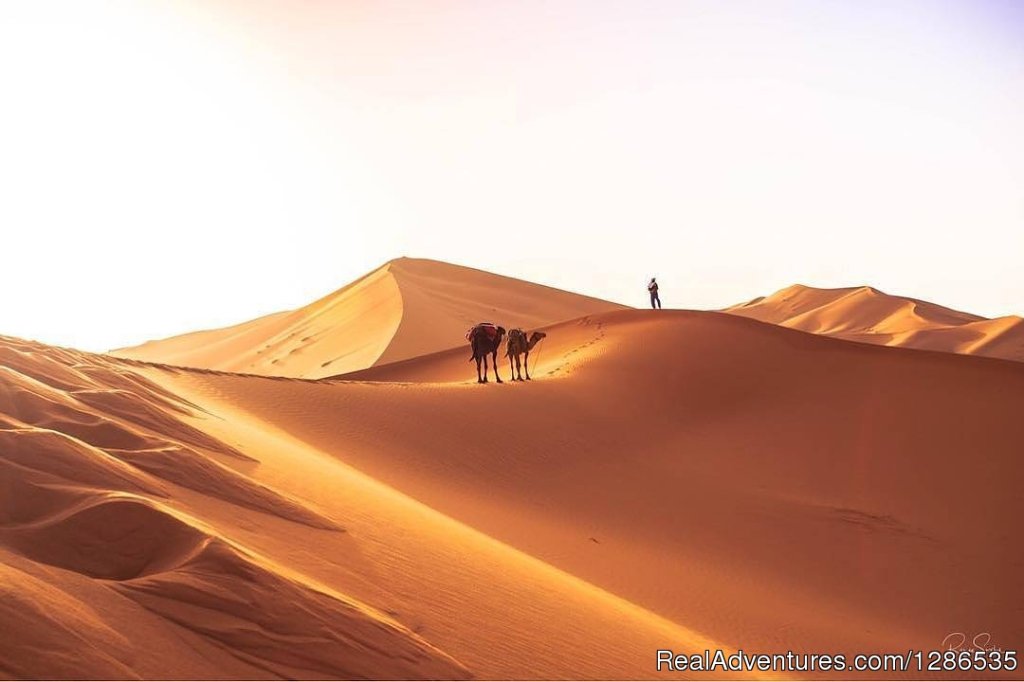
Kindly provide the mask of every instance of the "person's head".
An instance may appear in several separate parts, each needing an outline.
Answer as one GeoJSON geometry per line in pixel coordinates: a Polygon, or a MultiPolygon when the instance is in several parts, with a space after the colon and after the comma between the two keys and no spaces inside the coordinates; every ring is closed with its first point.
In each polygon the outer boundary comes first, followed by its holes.
{"type": "Polygon", "coordinates": [[[652,277],[650,281],[652,282],[650,283],[654,283],[656,280],[656,278],[652,277]]]}

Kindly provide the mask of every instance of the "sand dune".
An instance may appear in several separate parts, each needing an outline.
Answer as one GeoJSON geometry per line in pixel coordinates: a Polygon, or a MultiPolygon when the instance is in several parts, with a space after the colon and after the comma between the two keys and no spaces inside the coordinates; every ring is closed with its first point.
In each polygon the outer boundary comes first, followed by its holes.
{"type": "Polygon", "coordinates": [[[726,312],[809,332],[834,336],[860,342],[984,356],[1024,361],[1024,319],[1014,315],[991,319],[957,311],[919,300],[889,295],[870,287],[823,289],[794,285],[768,296],[728,308],[726,312]]]}
{"type": "Polygon", "coordinates": [[[275,376],[318,378],[353,371],[446,349],[461,340],[466,330],[477,322],[495,320],[503,324],[532,328],[596,312],[620,309],[621,305],[473,269],[425,259],[400,258],[392,261],[343,288],[298,310],[271,315],[232,327],[188,334],[113,351],[116,356],[176,365],[275,376]]]}
{"type": "Polygon", "coordinates": [[[0,601],[10,620],[27,626],[0,646],[7,675],[61,676],[69,659],[26,658],[32,646],[84,652],[80,672],[104,676],[650,678],[656,648],[860,651],[935,648],[948,632],[985,631],[1010,648],[1024,636],[1017,613],[1024,596],[1015,575],[1024,558],[1012,537],[1019,516],[1024,368],[1008,361],[851,344],[717,313],[621,311],[596,314],[551,326],[531,383],[477,387],[464,347],[373,368],[349,380],[307,381],[165,368],[5,339],[0,462],[0,548],[13,584],[42,602],[66,603],[67,616],[50,608],[17,613],[7,592],[0,601]],[[141,653],[167,640],[189,644],[173,658],[141,653]],[[126,391],[131,400],[78,400],[105,390],[126,391]],[[84,428],[86,414],[118,428],[84,428]]]}
{"type": "Polygon", "coordinates": [[[398,678],[417,677],[463,679],[469,675],[462,666],[386,616],[355,601],[305,581],[297,581],[267,567],[222,540],[213,537],[196,546],[194,552],[174,570],[153,573],[141,579],[122,582],[116,588],[150,610],[231,650],[236,656],[270,674],[288,678],[398,678]]]}
{"type": "MultiPolygon", "coordinates": [[[[5,395],[0,466],[4,495],[0,523],[0,552],[17,573],[11,580],[46,605],[55,599],[74,612],[65,616],[48,608],[26,615],[10,614],[12,624],[30,617],[29,627],[0,645],[8,674],[32,677],[53,675],[143,677],[427,677],[571,675],[607,677],[642,676],[652,650],[667,641],[710,647],[712,641],[489,537],[339,463],[333,453],[314,448],[235,407],[196,392],[204,405],[179,393],[179,383],[191,391],[205,381],[246,377],[152,367],[135,376],[135,399],[96,407],[73,400],[77,392],[100,390],[96,376],[129,376],[123,361],[4,338],[7,356],[2,386],[5,395]],[[331,524],[314,523],[252,494],[256,487],[301,505],[313,519],[331,518],[331,524]],[[73,668],[68,660],[26,655],[25,651],[62,648],[71,656],[77,647],[88,651],[73,668]],[[187,642],[194,653],[146,657],[164,638],[187,642]],[[80,428],[89,413],[118,428],[100,431],[80,428]],[[64,390],[27,377],[45,374],[62,375],[64,390]],[[186,446],[180,441],[203,428],[207,446],[186,446]],[[241,481],[224,490],[222,468],[241,481]],[[21,398],[30,392],[50,395],[45,403],[21,398]],[[85,640],[67,642],[67,630],[74,628],[85,640]],[[456,657],[435,642],[435,638],[463,653],[456,657]],[[53,372],[55,359],[70,371],[53,372]],[[146,457],[159,452],[158,467],[146,457]],[[166,402],[182,410],[159,409],[166,402]],[[51,429],[59,424],[75,435],[51,429]],[[76,618],[88,614],[88,627],[76,618]]],[[[252,380],[316,388],[315,382],[248,377],[252,380]]]]}
{"type": "Polygon", "coordinates": [[[1024,397],[1024,369],[1014,363],[860,346],[713,313],[649,313],[628,310],[554,326],[533,383],[486,388],[418,382],[463,381],[472,376],[464,353],[451,351],[354,375],[397,382],[314,385],[188,375],[212,393],[432,506],[476,528],[713,639],[751,647],[880,650],[912,642],[935,645],[947,632],[990,627],[1012,642],[1024,635],[1010,605],[1024,603],[1011,568],[1024,558],[1008,541],[1019,509],[1018,405],[1024,397]],[[973,485],[964,489],[963,468],[971,468],[973,485]]]}
{"type": "MultiPolygon", "coordinates": [[[[26,558],[76,574],[102,580],[111,589],[172,623],[226,648],[231,654],[266,674],[284,677],[465,677],[465,672],[458,664],[388,618],[348,598],[290,579],[267,563],[202,530],[161,504],[121,494],[98,495],[55,516],[0,530],[0,541],[26,558]]],[[[117,623],[118,629],[130,637],[130,623],[117,623]]],[[[45,661],[39,661],[37,670],[47,670],[45,661]]],[[[206,676],[215,676],[215,667],[206,676]]]]}
{"type": "Polygon", "coordinates": [[[8,583],[18,596],[0,590],[5,622],[0,671],[17,677],[316,677],[461,678],[468,674],[461,665],[385,614],[276,564],[225,538],[208,519],[210,504],[240,525],[265,528],[266,518],[331,535],[345,535],[341,526],[312,507],[258,482],[232,467],[251,467],[257,461],[183,421],[184,414],[207,414],[110,359],[4,338],[0,386],[0,547],[8,583]],[[149,654],[149,649],[165,649],[165,639],[183,644],[172,648],[175,658],[149,654]],[[25,599],[34,603],[30,611],[12,607],[25,599]],[[95,581],[88,591],[79,586],[84,578],[95,581]],[[55,658],[41,653],[48,650],[68,652],[55,658]],[[103,618],[102,611],[116,611],[118,618],[103,618]],[[30,376],[52,379],[59,387],[30,376]]]}
{"type": "MultiPolygon", "coordinates": [[[[172,367],[0,339],[0,675],[23,677],[110,677],[654,678],[656,649],[865,652],[938,648],[949,632],[990,632],[997,647],[1020,648],[1023,551],[1014,539],[1021,511],[1024,365],[1002,360],[858,344],[721,313],[619,310],[548,324],[548,338],[532,354],[534,382],[478,386],[466,347],[457,346],[319,381],[172,367]]],[[[919,313],[937,321],[952,319],[941,309],[919,313]]]]}

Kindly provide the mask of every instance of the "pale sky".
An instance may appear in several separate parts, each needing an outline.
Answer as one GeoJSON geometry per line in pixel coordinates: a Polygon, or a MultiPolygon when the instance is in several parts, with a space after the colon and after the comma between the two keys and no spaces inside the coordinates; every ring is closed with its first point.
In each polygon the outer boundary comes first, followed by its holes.
{"type": "Polygon", "coordinates": [[[868,285],[989,316],[1024,312],[1024,2],[975,0],[602,2],[598,0],[359,2],[227,0],[0,0],[0,231],[2,247],[0,333],[96,351],[234,322],[308,303],[396,256],[434,257],[643,307],[646,280],[658,275],[666,307],[717,308],[798,283],[822,286],[868,285]]]}

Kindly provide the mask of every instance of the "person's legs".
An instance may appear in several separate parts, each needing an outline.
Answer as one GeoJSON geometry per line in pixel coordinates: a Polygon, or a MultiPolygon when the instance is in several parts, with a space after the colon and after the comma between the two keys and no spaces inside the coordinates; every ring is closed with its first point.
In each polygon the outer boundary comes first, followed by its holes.
{"type": "Polygon", "coordinates": [[[655,300],[657,301],[657,305],[658,309],[661,309],[662,307],[660,299],[660,296],[657,294],[655,294],[655,300]]]}
{"type": "Polygon", "coordinates": [[[653,292],[650,293],[651,307],[653,309],[655,309],[655,303],[657,299],[657,294],[653,292]]]}

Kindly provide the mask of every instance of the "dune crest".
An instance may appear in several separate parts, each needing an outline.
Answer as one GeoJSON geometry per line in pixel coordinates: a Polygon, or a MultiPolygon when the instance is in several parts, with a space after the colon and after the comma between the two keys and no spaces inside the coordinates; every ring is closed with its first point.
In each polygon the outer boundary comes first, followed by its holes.
{"type": "Polygon", "coordinates": [[[895,346],[1024,361],[1024,319],[1015,315],[990,319],[914,299],[890,295],[870,287],[823,289],[794,284],[771,295],[727,308],[725,312],[808,332],[879,345],[895,346]]]}
{"type": "Polygon", "coordinates": [[[295,311],[278,313],[228,328],[197,332],[112,351],[115,356],[167,364],[271,376],[321,378],[402,360],[458,346],[468,328],[479,321],[495,321],[507,325],[531,328],[625,306],[475,269],[424,259],[398,258],[337,291],[295,311]]]}

